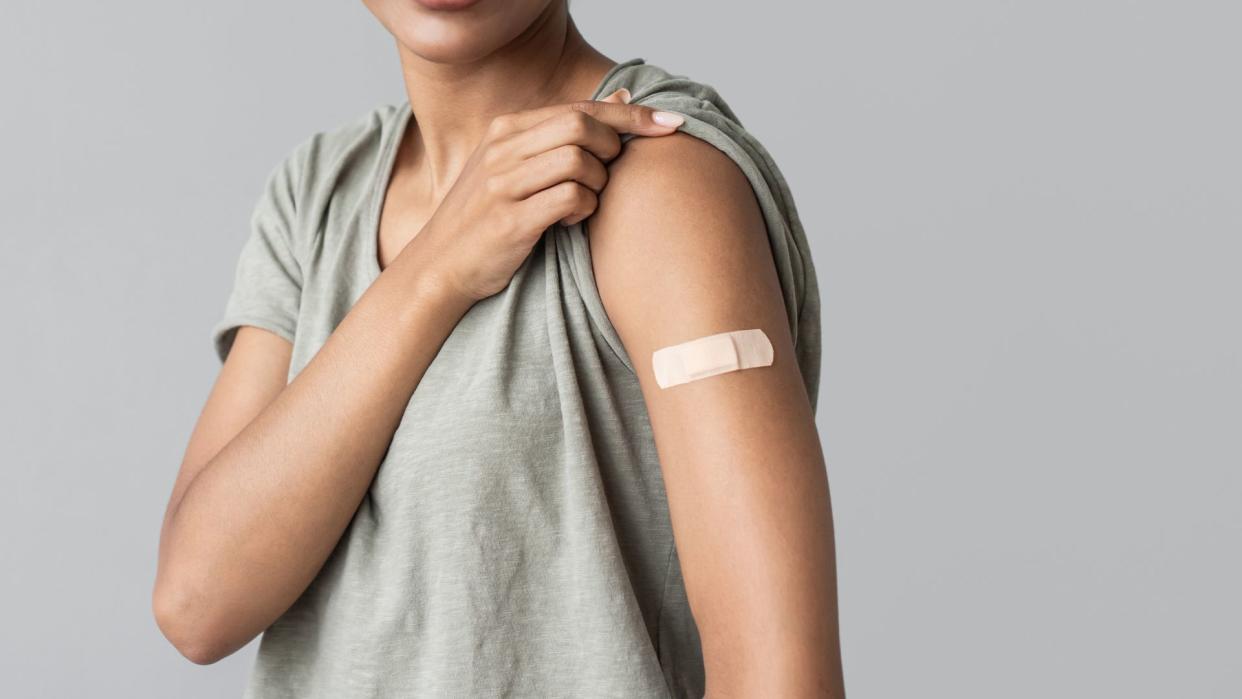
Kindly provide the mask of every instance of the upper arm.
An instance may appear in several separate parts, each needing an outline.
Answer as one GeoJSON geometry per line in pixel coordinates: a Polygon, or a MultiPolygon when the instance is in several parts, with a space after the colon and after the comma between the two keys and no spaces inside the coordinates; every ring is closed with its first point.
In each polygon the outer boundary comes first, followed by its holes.
{"type": "Polygon", "coordinates": [[[291,342],[271,331],[260,327],[244,325],[237,328],[229,350],[194,426],[170,498],[170,503],[176,503],[195,476],[230,441],[239,433],[285,388],[292,350],[291,342]]]}
{"type": "Polygon", "coordinates": [[[286,387],[301,300],[303,273],[296,239],[299,176],[307,144],[298,147],[270,171],[251,213],[249,230],[236,261],[231,287],[224,308],[211,331],[212,346],[222,366],[192,432],[169,502],[174,506],[199,471],[286,387]]]}
{"type": "Polygon", "coordinates": [[[633,138],[610,167],[610,181],[589,224],[594,273],[604,307],[634,365],[648,409],[667,492],[676,543],[691,606],[701,634],[710,683],[756,682],[766,693],[781,688],[837,687],[839,675],[831,517],[822,454],[811,408],[795,356],[789,323],[761,212],[746,177],[725,153],[691,136],[681,133],[661,138],[633,138]],[[763,329],[773,344],[774,360],[770,366],[727,373],[663,389],[656,384],[651,364],[652,351],[707,335],[751,328],[763,329]]]}
{"type": "Polygon", "coordinates": [[[288,341],[272,331],[259,327],[245,325],[236,328],[229,351],[195,423],[164,511],[160,534],[156,576],[152,593],[152,609],[161,628],[183,653],[198,663],[213,662],[227,653],[219,653],[213,648],[202,656],[197,648],[192,652],[186,650],[185,640],[177,641],[182,632],[166,625],[166,613],[184,614],[185,603],[174,596],[170,601],[168,584],[174,568],[170,528],[188,490],[212,459],[279,395],[285,386],[292,347],[288,341]]]}

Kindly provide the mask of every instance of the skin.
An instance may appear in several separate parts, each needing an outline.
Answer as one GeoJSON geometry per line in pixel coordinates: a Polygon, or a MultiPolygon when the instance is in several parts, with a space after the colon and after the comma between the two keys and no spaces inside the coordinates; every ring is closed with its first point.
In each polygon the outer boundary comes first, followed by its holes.
{"type": "Polygon", "coordinates": [[[152,604],[158,626],[180,652],[195,663],[212,663],[237,651],[275,621],[308,586],[335,546],[368,489],[411,395],[445,339],[473,302],[502,290],[548,224],[587,220],[600,296],[631,358],[647,358],[658,348],[729,329],[762,328],[775,346],[773,366],[727,374],[667,389],[656,386],[648,361],[635,361],[656,440],[687,591],[703,644],[709,698],[844,696],[838,637],[832,521],[823,458],[811,410],[797,365],[762,218],[746,179],[728,157],[711,146],[654,120],[653,112],[614,94],[602,102],[583,102],[613,63],[579,36],[562,0],[428,0],[469,6],[447,10],[406,0],[369,0],[366,4],[395,38],[415,119],[402,140],[381,215],[378,261],[383,271],[304,369],[286,386],[292,346],[260,327],[242,326],[193,430],[165,513],[152,604]],[[618,133],[638,134],[621,150],[618,133]]]}
{"type": "Polygon", "coordinates": [[[605,308],[636,368],[653,429],[689,601],[703,642],[708,697],[844,697],[838,633],[833,535],[827,478],[811,406],[797,365],[781,292],[761,213],[747,179],[726,154],[694,137],[681,133],[660,139],[634,139],[610,166],[611,179],[589,224],[595,276],[605,308]],[[663,389],[656,384],[650,358],[655,350],[722,331],[762,328],[774,347],[772,366],[733,372],[663,389]]]}

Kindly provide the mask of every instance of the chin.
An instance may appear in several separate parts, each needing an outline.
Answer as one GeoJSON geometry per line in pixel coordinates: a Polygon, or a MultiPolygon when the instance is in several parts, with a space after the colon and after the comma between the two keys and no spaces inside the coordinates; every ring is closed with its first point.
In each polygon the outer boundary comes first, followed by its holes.
{"type": "Polygon", "coordinates": [[[405,48],[423,59],[437,63],[462,64],[478,60],[494,52],[512,41],[524,31],[552,4],[564,0],[365,0],[365,4],[377,18],[405,48]]]}

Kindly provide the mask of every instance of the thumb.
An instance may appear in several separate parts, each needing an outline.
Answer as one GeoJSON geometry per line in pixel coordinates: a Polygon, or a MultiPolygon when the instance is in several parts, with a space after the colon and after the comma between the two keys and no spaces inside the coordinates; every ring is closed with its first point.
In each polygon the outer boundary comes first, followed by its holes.
{"type": "Polygon", "coordinates": [[[631,94],[628,89],[622,87],[605,97],[600,101],[616,103],[629,103],[631,99],[631,94]]]}

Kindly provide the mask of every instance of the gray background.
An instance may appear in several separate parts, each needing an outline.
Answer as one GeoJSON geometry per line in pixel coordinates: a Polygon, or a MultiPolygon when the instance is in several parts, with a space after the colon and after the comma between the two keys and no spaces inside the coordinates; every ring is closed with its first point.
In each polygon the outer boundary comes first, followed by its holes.
{"type": "MultiPolygon", "coordinates": [[[[836,505],[847,683],[853,697],[1240,697],[1242,342],[1238,265],[1242,258],[1242,106],[1237,3],[1224,1],[986,0],[749,3],[574,0],[583,33],[614,60],[636,56],[717,86],[785,169],[813,243],[825,306],[824,381],[819,413],[836,505]]],[[[0,352],[0,601],[0,694],[12,697],[218,697],[239,695],[256,644],[211,667],[193,666],[162,639],[148,610],[159,523],[185,441],[217,368],[207,334],[222,308],[249,214],[266,174],[295,142],[402,96],[393,43],[358,2],[65,3],[6,0],[0,16],[0,278],[5,313],[0,352]]]]}

